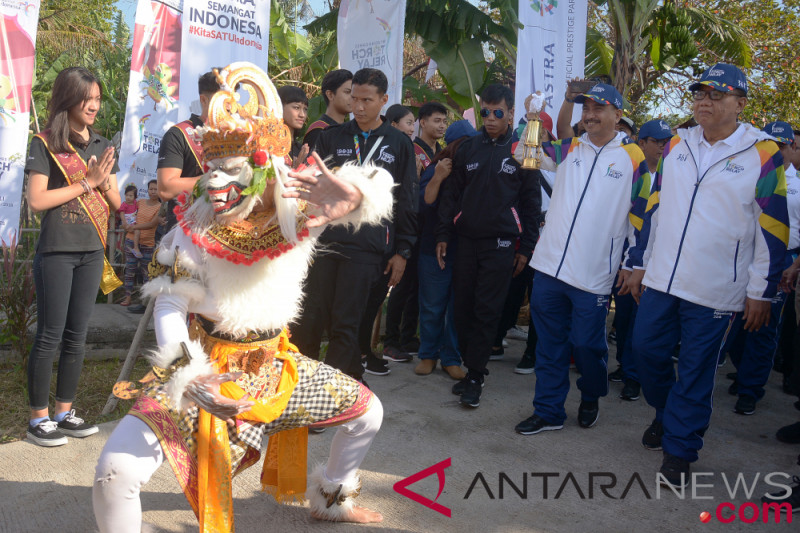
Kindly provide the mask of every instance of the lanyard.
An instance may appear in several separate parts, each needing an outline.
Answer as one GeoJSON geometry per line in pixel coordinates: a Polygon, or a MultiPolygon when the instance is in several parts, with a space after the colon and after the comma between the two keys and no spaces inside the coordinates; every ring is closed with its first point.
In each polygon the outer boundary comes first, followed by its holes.
{"type": "Polygon", "coordinates": [[[372,148],[369,152],[364,160],[362,161],[360,150],[359,136],[357,133],[354,137],[355,150],[357,159],[360,166],[362,166],[370,161],[374,153],[380,144],[384,136],[380,136],[376,141],[372,148]]]}

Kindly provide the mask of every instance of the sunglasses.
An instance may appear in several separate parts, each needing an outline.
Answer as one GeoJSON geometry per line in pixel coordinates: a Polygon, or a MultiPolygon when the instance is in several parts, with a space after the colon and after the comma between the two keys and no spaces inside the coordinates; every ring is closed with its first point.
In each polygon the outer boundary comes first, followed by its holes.
{"type": "Polygon", "coordinates": [[[504,111],[500,109],[496,109],[492,111],[486,108],[482,108],[480,111],[480,114],[482,118],[486,118],[489,116],[490,112],[494,114],[494,116],[498,119],[503,119],[504,115],[505,115],[504,111]]]}

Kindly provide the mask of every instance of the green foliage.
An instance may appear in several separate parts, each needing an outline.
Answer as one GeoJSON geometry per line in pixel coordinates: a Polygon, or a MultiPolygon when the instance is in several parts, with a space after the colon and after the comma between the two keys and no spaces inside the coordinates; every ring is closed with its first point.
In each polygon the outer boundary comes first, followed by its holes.
{"type": "Polygon", "coordinates": [[[2,242],[2,263],[0,267],[0,344],[10,343],[14,354],[19,357],[21,362],[25,365],[30,347],[29,342],[28,330],[36,321],[36,310],[35,289],[32,270],[32,260],[34,253],[33,246],[20,246],[15,235],[10,243],[2,242]]]}

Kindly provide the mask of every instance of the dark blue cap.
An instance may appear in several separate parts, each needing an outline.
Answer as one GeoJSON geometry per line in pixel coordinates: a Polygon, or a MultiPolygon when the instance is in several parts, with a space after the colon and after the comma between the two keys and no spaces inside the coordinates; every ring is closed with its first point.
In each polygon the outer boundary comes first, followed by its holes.
{"type": "Polygon", "coordinates": [[[478,133],[469,121],[465,119],[462,119],[451,124],[447,129],[445,133],[444,139],[447,144],[449,144],[462,137],[469,136],[473,136],[478,133]]]}
{"type": "Polygon", "coordinates": [[[735,89],[741,90],[747,96],[748,88],[747,79],[743,72],[736,66],[724,63],[717,63],[702,74],[700,80],[690,85],[688,90],[693,91],[699,90],[704,85],[722,92],[729,92],[735,89]]]}
{"type": "Polygon", "coordinates": [[[780,121],[775,121],[766,125],[763,129],[763,131],[775,138],[778,142],[786,144],[791,144],[794,142],[795,138],[792,126],[786,122],[780,121]]]}
{"type": "Polygon", "coordinates": [[[673,135],[670,126],[664,120],[659,119],[646,122],[640,129],[638,138],[641,139],[652,138],[656,140],[670,139],[673,135]]]}
{"type": "Polygon", "coordinates": [[[612,105],[618,109],[623,109],[623,100],[621,95],[617,89],[610,85],[601,83],[596,85],[588,92],[577,96],[574,100],[576,103],[583,104],[587,98],[588,98],[602,105],[612,105]]]}

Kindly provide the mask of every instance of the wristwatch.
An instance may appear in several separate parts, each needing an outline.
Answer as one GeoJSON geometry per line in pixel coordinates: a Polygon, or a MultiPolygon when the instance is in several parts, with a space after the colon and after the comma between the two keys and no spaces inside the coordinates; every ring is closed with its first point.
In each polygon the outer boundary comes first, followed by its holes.
{"type": "Polygon", "coordinates": [[[406,260],[410,259],[411,255],[411,250],[407,248],[399,248],[401,249],[397,249],[396,254],[406,260]]]}

